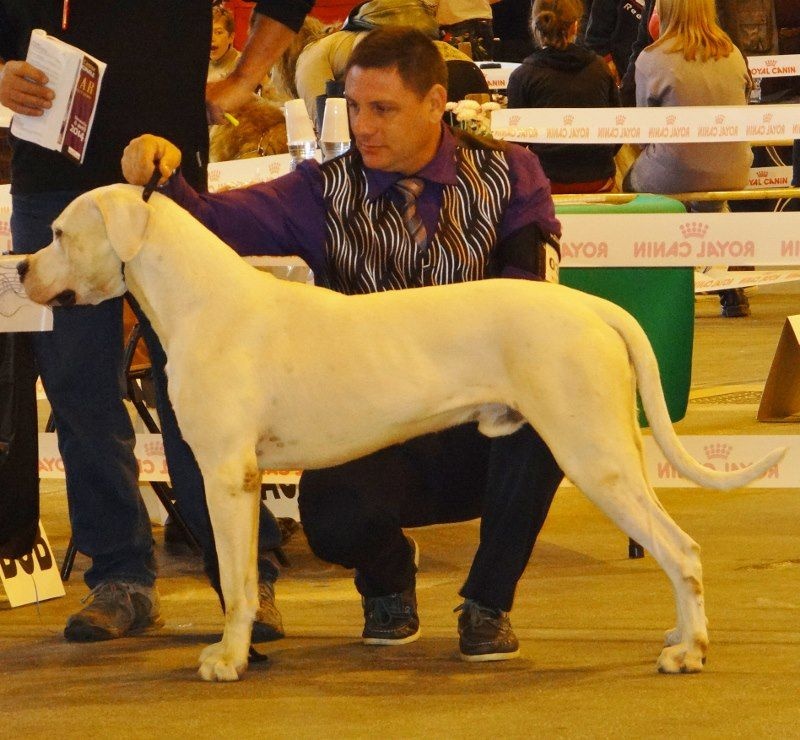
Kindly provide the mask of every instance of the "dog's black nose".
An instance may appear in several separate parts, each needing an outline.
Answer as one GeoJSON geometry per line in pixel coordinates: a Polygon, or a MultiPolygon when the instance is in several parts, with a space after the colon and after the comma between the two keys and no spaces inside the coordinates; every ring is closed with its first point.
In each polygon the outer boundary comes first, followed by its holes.
{"type": "Polygon", "coordinates": [[[52,302],[58,306],[69,307],[75,305],[76,297],[75,290],[67,289],[56,295],[52,302]]]}
{"type": "Polygon", "coordinates": [[[24,280],[25,276],[29,270],[29,264],[28,259],[21,261],[17,264],[16,269],[19,276],[20,280],[24,280]]]}

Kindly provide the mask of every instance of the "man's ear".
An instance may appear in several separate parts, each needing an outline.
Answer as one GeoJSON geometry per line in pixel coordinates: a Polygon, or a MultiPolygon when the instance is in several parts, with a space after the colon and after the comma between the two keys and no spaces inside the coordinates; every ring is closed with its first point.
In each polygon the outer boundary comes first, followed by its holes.
{"type": "Polygon", "coordinates": [[[447,89],[442,85],[437,83],[428,91],[427,98],[430,108],[431,122],[439,122],[443,116],[446,109],[447,99],[447,89]]]}
{"type": "Polygon", "coordinates": [[[141,247],[152,209],[142,198],[140,189],[136,189],[124,186],[109,186],[95,190],[92,195],[103,219],[111,246],[122,261],[126,262],[134,258],[141,247]]]}

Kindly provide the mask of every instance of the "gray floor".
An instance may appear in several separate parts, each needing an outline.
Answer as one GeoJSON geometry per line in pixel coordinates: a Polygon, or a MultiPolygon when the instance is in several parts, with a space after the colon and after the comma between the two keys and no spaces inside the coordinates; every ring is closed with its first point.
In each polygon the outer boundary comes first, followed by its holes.
{"type": "MultiPolygon", "coordinates": [[[[573,488],[560,491],[519,591],[512,622],[522,642],[522,657],[503,664],[468,665],[457,660],[453,608],[477,538],[476,523],[417,530],[422,552],[418,589],[423,635],[419,642],[399,648],[368,648],[359,644],[360,605],[346,573],[313,560],[300,534],[288,545],[292,564],[279,583],[278,599],[289,635],[266,649],[270,662],[253,666],[242,683],[226,685],[203,684],[195,675],[197,654],[220,630],[219,608],[194,559],[165,553],[157,530],[165,628],[149,635],[94,645],[69,645],[60,637],[66,617],[80,606],[84,560],[79,556],[65,598],[0,612],[0,735],[7,737],[330,737],[482,737],[800,737],[800,497],[797,490],[741,490],[731,493],[676,489],[662,490],[659,497],[673,516],[702,546],[711,641],[708,665],[702,676],[662,676],[654,668],[664,630],[673,625],[672,589],[651,558],[628,561],[625,538],[573,488]]],[[[752,292],[753,317],[734,320],[717,318],[718,302],[709,296],[698,299],[692,402],[680,433],[793,434],[798,425],[762,425],[754,420],[759,397],[786,315],[800,313],[798,292],[752,292]]],[[[48,482],[43,495],[43,524],[60,559],[69,536],[63,487],[48,482]]]]}

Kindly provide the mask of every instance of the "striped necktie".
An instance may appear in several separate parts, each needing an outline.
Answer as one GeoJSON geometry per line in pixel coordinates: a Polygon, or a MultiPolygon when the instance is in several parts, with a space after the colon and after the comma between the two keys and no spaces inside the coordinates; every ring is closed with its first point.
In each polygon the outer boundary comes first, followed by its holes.
{"type": "Polygon", "coordinates": [[[405,227],[421,253],[427,250],[427,235],[425,227],[417,211],[416,202],[424,187],[424,182],[421,178],[411,177],[398,180],[394,185],[403,200],[401,213],[405,227]]]}

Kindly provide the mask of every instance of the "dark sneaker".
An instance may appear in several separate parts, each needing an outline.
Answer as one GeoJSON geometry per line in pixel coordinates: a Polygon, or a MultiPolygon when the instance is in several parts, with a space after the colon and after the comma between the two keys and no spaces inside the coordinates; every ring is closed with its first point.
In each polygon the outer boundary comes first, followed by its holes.
{"type": "Polygon", "coordinates": [[[69,617],[64,632],[65,639],[72,642],[92,642],[113,639],[135,634],[163,625],[160,615],[159,595],[155,587],[132,583],[111,581],[102,583],[95,587],[83,601],[92,601],[79,612],[69,617]]]}
{"type": "Polygon", "coordinates": [[[495,661],[512,659],[519,655],[519,643],[513,632],[507,612],[486,607],[470,599],[465,599],[464,603],[453,610],[461,612],[458,618],[459,645],[462,660],[473,662],[495,661]]]}
{"type": "Polygon", "coordinates": [[[751,315],[749,300],[743,289],[728,289],[720,292],[721,315],[728,318],[747,317],[751,315]]]}
{"type": "MultiPolygon", "coordinates": [[[[362,597],[365,624],[362,636],[363,643],[369,645],[399,645],[416,641],[420,635],[415,588],[415,582],[403,592],[376,597],[362,597]]],[[[408,541],[413,549],[414,565],[417,566],[419,561],[419,549],[416,541],[409,537],[408,541]]]]}
{"type": "Polygon", "coordinates": [[[262,580],[258,585],[259,604],[252,629],[251,640],[254,643],[267,642],[282,639],[285,635],[281,615],[275,604],[274,583],[262,580]]]}

